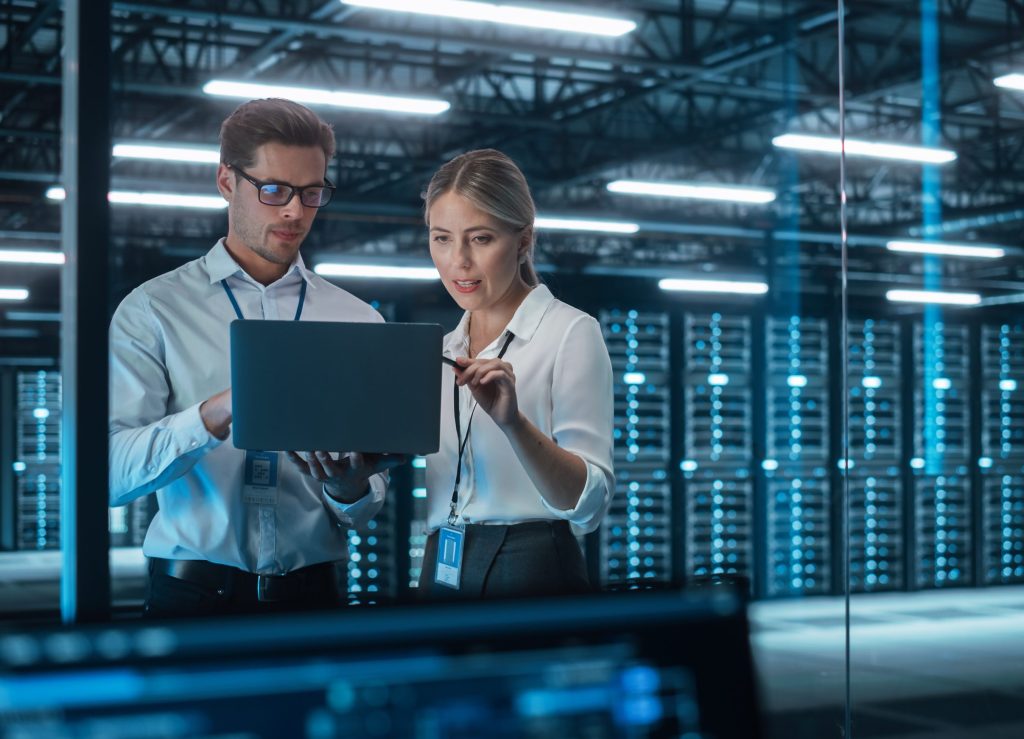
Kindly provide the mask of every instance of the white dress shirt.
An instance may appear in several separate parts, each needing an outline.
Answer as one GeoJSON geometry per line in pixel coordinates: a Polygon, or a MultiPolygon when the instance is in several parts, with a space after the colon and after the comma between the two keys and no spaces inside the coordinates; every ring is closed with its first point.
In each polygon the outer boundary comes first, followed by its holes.
{"type": "MultiPolygon", "coordinates": [[[[587,479],[576,506],[568,511],[555,508],[545,500],[522,465],[502,429],[480,408],[473,416],[470,438],[465,450],[458,502],[458,523],[512,524],[540,520],[568,519],[577,534],[595,530],[608,510],[614,488],[613,461],[613,392],[611,363],[598,322],[587,314],[555,299],[545,285],[535,287],[516,311],[506,330],[514,335],[503,359],[514,367],[519,412],[565,450],[577,455],[586,465],[587,479]]],[[[442,373],[442,407],[439,451],[427,457],[426,474],[429,532],[447,524],[458,456],[453,402],[454,372],[447,368],[442,373]]],[[[444,353],[450,357],[468,356],[468,312],[454,331],[445,337],[444,353]]],[[[475,402],[468,387],[459,388],[460,420],[463,436],[475,402]]],[[[477,355],[479,359],[496,357],[506,339],[506,331],[477,355]]]]}
{"type": "MultiPolygon", "coordinates": [[[[259,505],[243,501],[243,468],[245,452],[209,434],[200,416],[199,404],[230,386],[229,325],[237,318],[220,280],[226,279],[246,319],[293,319],[303,279],[308,284],[301,320],[379,322],[384,319],[370,306],[306,269],[300,255],[283,277],[267,287],[256,282],[234,261],[220,240],[205,256],[149,281],[132,291],[117,308],[110,327],[110,506],[120,506],[155,492],[160,507],[148,530],[143,549],[147,556],[171,559],[202,559],[262,574],[281,574],[304,566],[347,558],[346,529],[367,522],[381,508],[387,484],[386,476],[373,476],[368,494],[352,505],[341,505],[326,495],[321,484],[301,474],[282,454],[279,460],[279,491],[276,505],[259,505]]],[[[301,384],[302,377],[281,378],[281,384],[301,384]]]]}

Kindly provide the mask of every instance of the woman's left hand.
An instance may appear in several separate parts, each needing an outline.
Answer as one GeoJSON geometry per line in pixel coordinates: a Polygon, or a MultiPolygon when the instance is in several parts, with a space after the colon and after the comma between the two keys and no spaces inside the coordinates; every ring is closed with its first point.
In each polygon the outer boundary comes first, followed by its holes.
{"type": "Polygon", "coordinates": [[[499,427],[505,428],[520,420],[513,367],[500,359],[474,359],[459,357],[456,361],[460,368],[455,370],[457,386],[468,386],[480,408],[486,412],[499,427]]]}

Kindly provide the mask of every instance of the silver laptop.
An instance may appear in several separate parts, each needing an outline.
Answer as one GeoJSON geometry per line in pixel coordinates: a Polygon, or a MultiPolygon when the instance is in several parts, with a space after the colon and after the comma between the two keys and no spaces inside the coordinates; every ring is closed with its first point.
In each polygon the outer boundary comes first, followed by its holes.
{"type": "Polygon", "coordinates": [[[271,451],[351,451],[381,453],[430,454],[439,448],[442,327],[436,324],[365,323],[257,320],[235,320],[231,325],[232,434],[235,448],[271,451]]]}

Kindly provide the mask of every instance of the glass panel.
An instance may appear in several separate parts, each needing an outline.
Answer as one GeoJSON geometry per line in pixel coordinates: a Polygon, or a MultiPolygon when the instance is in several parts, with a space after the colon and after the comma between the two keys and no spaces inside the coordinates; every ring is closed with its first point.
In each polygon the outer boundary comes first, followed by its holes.
{"type": "Polygon", "coordinates": [[[921,2],[877,5],[869,15],[857,16],[851,3],[845,52],[848,61],[847,128],[850,139],[925,147],[939,159],[909,161],[860,159],[848,148],[848,193],[850,197],[850,427],[850,527],[852,614],[852,715],[854,736],[999,737],[1024,731],[1024,712],[1018,693],[1024,682],[1024,439],[1018,385],[1024,366],[1020,312],[1024,287],[1020,241],[1020,171],[1010,151],[1021,146],[1021,95],[999,78],[1020,70],[1019,39],[1024,22],[1018,2],[921,2]]]}

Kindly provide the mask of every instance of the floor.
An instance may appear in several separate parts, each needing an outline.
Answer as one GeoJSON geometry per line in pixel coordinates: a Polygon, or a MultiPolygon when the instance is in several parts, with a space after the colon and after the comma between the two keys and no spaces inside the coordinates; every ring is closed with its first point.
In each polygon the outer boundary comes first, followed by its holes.
{"type": "MultiPolygon", "coordinates": [[[[960,589],[937,592],[859,595],[851,599],[851,662],[852,736],[861,739],[888,737],[896,739],[995,739],[1024,737],[1024,586],[977,590],[960,589]]],[[[769,737],[781,739],[843,737],[845,670],[844,601],[840,598],[755,603],[751,606],[752,640],[769,737]]]]}

